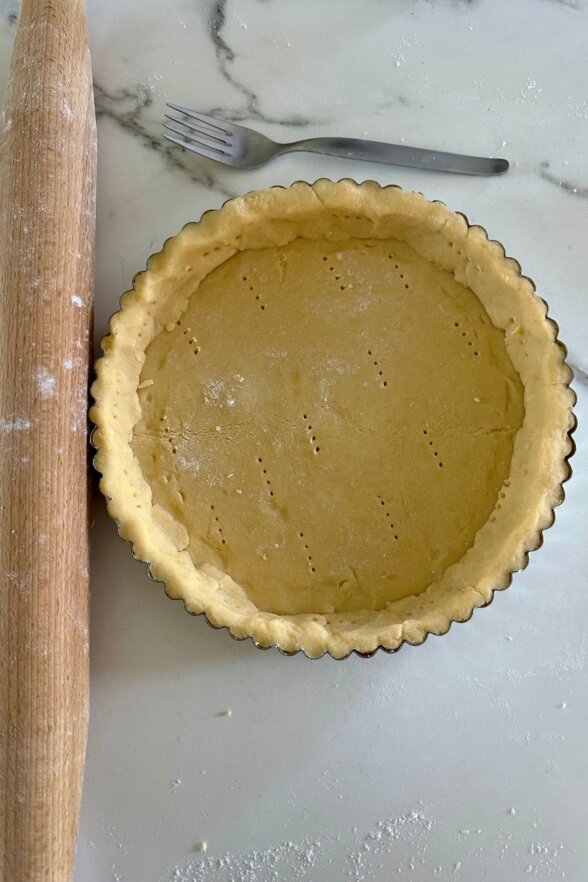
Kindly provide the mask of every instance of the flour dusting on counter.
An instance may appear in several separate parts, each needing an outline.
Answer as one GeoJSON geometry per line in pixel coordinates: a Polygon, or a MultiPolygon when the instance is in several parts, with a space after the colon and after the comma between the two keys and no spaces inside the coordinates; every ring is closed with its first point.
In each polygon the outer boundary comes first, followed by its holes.
{"type": "Polygon", "coordinates": [[[379,821],[372,830],[362,833],[356,826],[347,834],[323,834],[294,841],[288,840],[262,850],[253,849],[241,854],[228,853],[179,863],[170,869],[167,876],[161,877],[160,882],[273,882],[295,880],[302,882],[314,882],[324,877],[327,868],[334,863],[334,854],[339,853],[337,863],[341,864],[341,877],[357,882],[375,882],[384,866],[389,867],[399,840],[410,846],[411,854],[406,869],[426,866],[430,876],[433,867],[424,858],[427,848],[426,837],[436,823],[420,811],[414,810],[394,818],[379,821]]]}

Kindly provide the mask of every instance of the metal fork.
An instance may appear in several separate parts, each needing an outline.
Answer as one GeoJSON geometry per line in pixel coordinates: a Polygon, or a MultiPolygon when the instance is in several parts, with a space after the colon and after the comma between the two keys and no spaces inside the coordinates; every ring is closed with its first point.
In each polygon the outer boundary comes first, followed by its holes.
{"type": "Polygon", "coordinates": [[[246,169],[259,167],[276,156],[295,151],[312,152],[363,160],[431,170],[473,175],[499,175],[507,171],[509,164],[506,159],[478,157],[360,139],[336,137],[311,138],[288,143],[277,143],[259,132],[223,119],[198,112],[180,105],[168,103],[168,107],[176,114],[165,114],[167,121],[164,125],[164,138],[173,143],[203,156],[234,167],[246,169]]]}

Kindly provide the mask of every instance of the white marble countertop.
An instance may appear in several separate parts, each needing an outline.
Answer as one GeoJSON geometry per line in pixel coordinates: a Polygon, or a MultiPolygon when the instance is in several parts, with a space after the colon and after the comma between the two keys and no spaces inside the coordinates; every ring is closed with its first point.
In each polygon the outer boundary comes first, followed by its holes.
{"type": "MultiPolygon", "coordinates": [[[[88,0],[99,136],[96,332],[99,339],[122,291],[167,236],[234,193],[321,176],[371,178],[419,190],[482,223],[531,274],[559,324],[575,368],[580,426],[567,500],[528,569],[468,624],[395,655],[340,662],[285,658],[215,632],[168,600],[130,555],[97,497],[93,538],[92,709],[76,882],[237,882],[432,879],[497,882],[583,880],[588,872],[588,695],[585,587],[588,568],[588,452],[584,427],[588,418],[588,299],[585,288],[588,217],[588,3],[584,0],[524,0],[508,5],[482,0],[315,0],[218,0],[88,0]],[[508,157],[513,169],[500,179],[472,179],[296,154],[254,172],[238,173],[165,146],[159,137],[166,99],[241,119],[280,139],[318,133],[357,136],[508,157]]],[[[17,8],[15,0],[0,0],[0,89],[5,82],[17,8]]]]}

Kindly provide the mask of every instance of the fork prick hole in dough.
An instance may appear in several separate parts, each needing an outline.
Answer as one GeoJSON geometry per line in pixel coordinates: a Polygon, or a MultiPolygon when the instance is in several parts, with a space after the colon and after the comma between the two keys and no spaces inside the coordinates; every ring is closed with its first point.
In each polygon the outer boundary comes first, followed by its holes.
{"type": "MultiPolygon", "coordinates": [[[[403,370],[422,335],[417,366],[431,380],[437,353],[449,353],[449,382],[464,384],[455,406],[465,426],[472,417],[483,425],[491,419],[494,388],[486,382],[488,356],[503,365],[498,336],[490,324],[480,327],[480,306],[469,292],[445,277],[430,287],[421,282],[423,272],[439,275],[410,251],[398,258],[396,244],[374,242],[368,253],[364,242],[320,243],[298,239],[283,247],[239,252],[210,273],[192,295],[179,327],[153,340],[142,373],[157,376],[152,403],[141,399],[145,429],[155,424],[169,460],[172,443],[179,454],[167,471],[181,478],[186,497],[181,513],[195,548],[206,538],[206,527],[199,528],[202,502],[221,492],[224,502],[214,500],[225,536],[211,530],[211,551],[219,555],[216,565],[223,569],[222,538],[231,552],[229,573],[260,609],[280,613],[358,609],[382,609],[402,586],[382,572],[380,552],[392,555],[386,571],[411,573],[410,592],[428,586],[434,566],[440,572],[446,560],[421,563],[423,554],[410,539],[404,510],[396,510],[394,461],[408,455],[412,463],[405,478],[412,483],[412,467],[429,486],[464,484],[464,470],[457,475],[453,436],[447,437],[432,399],[425,408],[407,412],[406,405],[416,394],[403,370]],[[360,539],[372,518],[381,548],[364,548],[360,539]],[[204,400],[202,385],[222,380],[217,396],[204,400]],[[336,569],[351,553],[357,577],[336,569]],[[349,476],[354,488],[344,495],[334,475],[349,476]],[[312,285],[304,285],[299,270],[303,263],[315,274],[312,285]],[[396,335],[399,308],[411,333],[396,335]],[[233,330],[230,347],[219,330],[228,320],[233,330]],[[384,505],[365,494],[376,481],[384,505]],[[159,420],[164,410],[169,414],[170,433],[159,420]],[[375,277],[373,288],[365,285],[373,262],[375,277]],[[195,360],[189,342],[207,356],[195,360]],[[256,315],[265,304],[262,334],[256,315]],[[418,297],[404,297],[408,281],[418,297]],[[409,425],[397,422],[400,412],[409,415],[409,425]],[[239,482],[224,479],[238,468],[239,482]],[[247,384],[235,385],[235,376],[246,376],[247,384]],[[475,395],[485,402],[484,409],[472,402],[475,395]],[[291,522],[303,514],[302,529],[291,522]],[[259,558],[258,549],[265,549],[267,564],[259,558]],[[456,337],[474,345],[456,346],[456,337]],[[422,323],[423,308],[432,322],[422,323]],[[440,298],[445,309],[434,309],[440,298]]],[[[419,508],[428,531],[454,555],[451,530],[442,519],[428,520],[428,503],[419,508]]],[[[144,471],[156,472],[143,426],[133,442],[144,471]]],[[[177,505],[177,478],[167,485],[153,480],[164,508],[168,496],[177,505]]],[[[491,437],[501,464],[508,458],[508,435],[491,437]]],[[[466,455],[478,461],[478,442],[467,436],[466,455]]],[[[411,484],[403,493],[410,507],[421,488],[411,484]]],[[[490,502],[472,502],[474,515],[490,502]]],[[[517,425],[516,388],[511,426],[517,425]]],[[[457,514],[471,510],[457,499],[457,514]]],[[[441,403],[443,389],[431,383],[441,403]]]]}

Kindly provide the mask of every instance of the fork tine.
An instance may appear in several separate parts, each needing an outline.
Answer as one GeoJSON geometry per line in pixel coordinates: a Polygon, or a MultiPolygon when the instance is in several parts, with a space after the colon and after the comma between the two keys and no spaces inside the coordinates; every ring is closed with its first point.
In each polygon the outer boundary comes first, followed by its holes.
{"type": "Polygon", "coordinates": [[[192,110],[183,106],[174,104],[168,102],[167,106],[191,118],[209,125],[219,130],[225,134],[230,134],[234,131],[235,125],[219,117],[212,116],[192,110]]]}
{"type": "MultiPolygon", "coordinates": [[[[226,132],[203,121],[202,122],[198,121],[197,125],[203,133],[210,137],[213,137],[219,140],[225,139],[231,136],[232,133],[226,132]]],[[[189,127],[194,126],[194,123],[189,121],[186,117],[180,118],[171,114],[164,114],[167,118],[180,123],[189,127]]]]}
{"type": "Polygon", "coordinates": [[[215,139],[214,140],[208,137],[203,133],[197,132],[197,134],[193,134],[189,131],[187,132],[178,126],[175,126],[169,123],[165,123],[163,128],[182,136],[188,140],[193,141],[218,152],[222,154],[229,155],[228,145],[215,139]]]}
{"type": "Polygon", "coordinates": [[[202,135],[212,139],[220,144],[227,145],[228,143],[218,130],[211,131],[210,128],[206,128],[206,124],[195,125],[187,120],[181,120],[169,114],[165,114],[165,118],[173,122],[198,133],[200,135],[202,135]]]}
{"type": "Polygon", "coordinates": [[[163,134],[163,138],[183,148],[191,151],[199,155],[221,162],[226,163],[230,161],[230,157],[226,154],[200,146],[195,142],[184,141],[176,138],[164,132],[163,134]]]}

